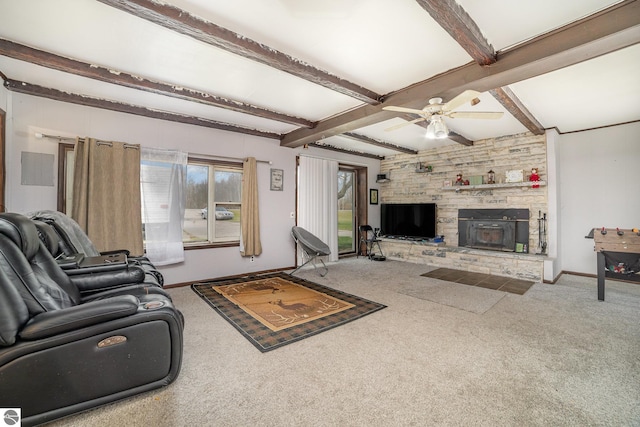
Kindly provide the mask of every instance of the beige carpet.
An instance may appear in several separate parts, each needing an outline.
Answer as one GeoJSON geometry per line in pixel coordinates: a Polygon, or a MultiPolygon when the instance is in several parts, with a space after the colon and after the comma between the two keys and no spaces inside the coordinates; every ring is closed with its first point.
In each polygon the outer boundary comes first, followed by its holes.
{"type": "Polygon", "coordinates": [[[330,264],[327,276],[321,279],[314,271],[302,271],[298,276],[385,304],[387,309],[272,352],[261,353],[187,287],[169,291],[186,317],[184,362],[180,377],[168,387],[63,420],[54,425],[87,426],[123,425],[132,426],[295,426],[300,425],[327,426],[640,426],[640,285],[607,281],[607,301],[597,302],[596,279],[565,275],[556,285],[534,284],[524,295],[504,294],[497,303],[481,314],[397,292],[419,283],[434,284],[434,279],[420,277],[429,267],[392,261],[376,262],[361,258],[330,264]]]}
{"type": "Polygon", "coordinates": [[[475,313],[482,314],[491,308],[501,300],[506,294],[506,292],[478,287],[474,287],[462,284],[438,280],[427,283],[418,282],[400,286],[396,290],[397,292],[417,298],[475,313]]]}

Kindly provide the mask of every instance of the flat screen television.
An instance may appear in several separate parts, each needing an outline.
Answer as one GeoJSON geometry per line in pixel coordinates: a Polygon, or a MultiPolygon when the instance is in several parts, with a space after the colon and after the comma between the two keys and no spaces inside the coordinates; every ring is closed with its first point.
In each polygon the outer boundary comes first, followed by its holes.
{"type": "Polygon", "coordinates": [[[433,203],[393,204],[383,204],[381,206],[381,234],[385,236],[392,237],[427,239],[436,237],[437,211],[437,205],[433,203]]]}

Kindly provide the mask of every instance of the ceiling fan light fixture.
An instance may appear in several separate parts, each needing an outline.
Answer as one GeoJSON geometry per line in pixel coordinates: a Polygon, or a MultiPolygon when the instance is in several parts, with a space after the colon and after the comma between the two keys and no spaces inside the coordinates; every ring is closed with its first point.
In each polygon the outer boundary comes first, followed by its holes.
{"type": "Polygon", "coordinates": [[[427,127],[426,134],[426,138],[431,139],[436,139],[434,122],[431,122],[427,127]]]}
{"type": "Polygon", "coordinates": [[[441,117],[437,116],[433,116],[430,123],[427,128],[426,137],[430,139],[442,139],[447,138],[449,132],[447,127],[441,117]]]}
{"type": "Polygon", "coordinates": [[[440,120],[436,122],[435,127],[435,135],[436,139],[442,139],[447,138],[448,134],[448,130],[444,121],[440,120]]]}

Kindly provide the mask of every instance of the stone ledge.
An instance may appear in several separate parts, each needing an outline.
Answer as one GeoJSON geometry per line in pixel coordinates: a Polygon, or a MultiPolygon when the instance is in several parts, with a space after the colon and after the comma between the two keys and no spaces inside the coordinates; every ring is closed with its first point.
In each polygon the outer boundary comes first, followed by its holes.
{"type": "Polygon", "coordinates": [[[543,281],[544,261],[549,257],[540,255],[519,253],[491,251],[452,246],[447,246],[442,243],[437,243],[392,239],[381,239],[381,248],[386,257],[390,259],[462,270],[517,278],[536,281],[543,281]]]}
{"type": "Polygon", "coordinates": [[[526,188],[530,187],[533,188],[536,184],[539,188],[547,185],[545,181],[522,181],[524,182],[508,183],[485,184],[467,185],[462,185],[464,186],[456,185],[447,186],[440,188],[444,191],[455,191],[457,192],[466,190],[485,189],[492,189],[515,188],[526,188]]]}

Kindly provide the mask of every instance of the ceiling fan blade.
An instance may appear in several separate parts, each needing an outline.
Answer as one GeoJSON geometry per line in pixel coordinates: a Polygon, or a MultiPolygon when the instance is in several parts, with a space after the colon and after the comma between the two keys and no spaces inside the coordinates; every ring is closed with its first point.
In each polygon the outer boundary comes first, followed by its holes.
{"type": "Polygon", "coordinates": [[[416,114],[424,114],[424,111],[420,110],[402,107],[396,106],[385,106],[387,107],[383,107],[383,110],[400,112],[416,114]]]}
{"type": "Polygon", "coordinates": [[[466,90],[442,106],[443,111],[450,111],[479,96],[481,93],[473,90],[466,90]]]}
{"type": "Polygon", "coordinates": [[[462,111],[458,112],[453,112],[446,114],[447,117],[454,118],[477,119],[499,119],[503,116],[504,112],[469,112],[462,111]]]}
{"type": "Polygon", "coordinates": [[[411,121],[409,121],[395,125],[385,129],[385,131],[392,131],[403,127],[411,124],[418,123],[418,122],[426,120],[426,118],[418,118],[411,121]]]}

